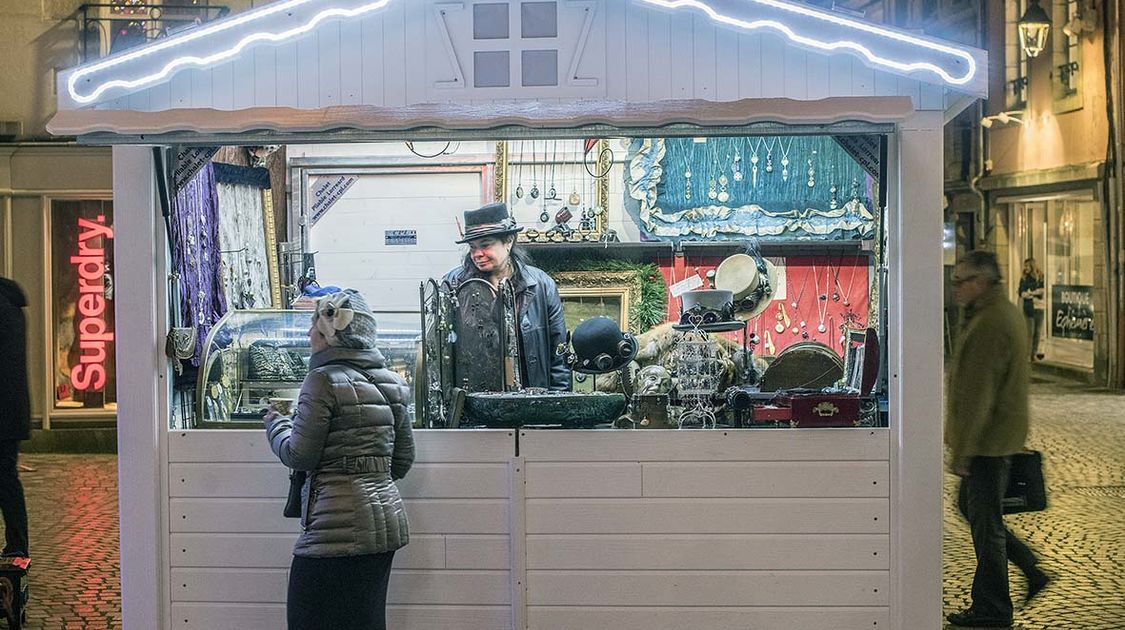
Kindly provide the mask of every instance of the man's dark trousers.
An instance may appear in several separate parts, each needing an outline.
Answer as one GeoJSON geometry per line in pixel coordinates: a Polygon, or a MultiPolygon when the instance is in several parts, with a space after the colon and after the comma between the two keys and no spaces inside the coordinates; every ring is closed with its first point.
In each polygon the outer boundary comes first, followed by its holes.
{"type": "Polygon", "coordinates": [[[1011,619],[1013,612],[1009,589],[1007,564],[1010,559],[1026,575],[1035,572],[1036,559],[1033,552],[1018,538],[1007,529],[1003,521],[1002,502],[1009,478],[1010,460],[1006,457],[977,457],[971,459],[969,476],[961,479],[958,507],[969,523],[977,564],[972,587],[972,607],[982,618],[1011,619]]]}
{"type": "Polygon", "coordinates": [[[5,555],[28,555],[28,520],[23,487],[18,476],[19,440],[0,440],[0,512],[4,518],[6,539],[3,551],[5,555]]]}

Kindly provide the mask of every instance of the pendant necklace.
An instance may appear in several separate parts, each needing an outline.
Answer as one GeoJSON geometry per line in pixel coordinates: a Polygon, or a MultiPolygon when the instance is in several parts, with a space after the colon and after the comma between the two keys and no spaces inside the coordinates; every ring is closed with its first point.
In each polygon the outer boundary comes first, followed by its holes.
{"type": "Polygon", "coordinates": [[[853,263],[851,276],[850,276],[848,289],[843,294],[843,305],[846,307],[850,307],[850,293],[853,287],[855,278],[860,268],[859,264],[861,256],[857,255],[853,263]]]}
{"type": "Polygon", "coordinates": [[[742,158],[739,146],[741,143],[741,139],[736,139],[735,144],[735,152],[732,165],[733,178],[735,182],[742,181],[743,177],[744,177],[741,168],[741,164],[742,158]]]}
{"type": "Polygon", "coordinates": [[[772,137],[765,140],[766,152],[765,164],[764,169],[765,173],[770,174],[774,171],[773,154],[773,149],[777,142],[777,138],[772,137]]]}
{"type": "Polygon", "coordinates": [[[694,142],[690,138],[685,141],[683,163],[684,161],[684,197],[685,201],[690,202],[692,198],[692,181],[691,160],[694,150],[694,142]],[[689,148],[693,150],[690,153],[688,150],[689,148]]]}
{"type": "Polygon", "coordinates": [[[833,165],[832,170],[832,176],[830,180],[832,183],[830,187],[830,194],[829,207],[832,211],[839,207],[838,192],[838,187],[835,181],[835,169],[833,165]]]}
{"type": "MultiPolygon", "coordinates": [[[[535,177],[535,169],[534,171],[536,154],[534,141],[532,141],[531,149],[532,155],[530,170],[533,178],[533,182],[527,198],[527,203],[532,204],[541,195],[535,177]]],[[[544,163],[544,172],[546,167],[544,163]]]]}
{"type": "Polygon", "coordinates": [[[789,164],[790,166],[789,153],[794,138],[788,137],[785,145],[781,145],[779,140],[779,147],[781,151],[782,157],[780,162],[782,166],[782,177],[783,181],[787,181],[789,177],[789,164]]]}
{"type": "Polygon", "coordinates": [[[857,177],[853,177],[851,184],[851,201],[855,202],[859,202],[859,183],[857,177]]]}
{"type": "Polygon", "coordinates": [[[717,185],[717,181],[715,175],[715,170],[717,170],[717,150],[713,148],[709,148],[707,157],[709,173],[708,190],[707,196],[711,201],[716,200],[718,196],[717,185]]]}
{"type": "Polygon", "coordinates": [[[807,185],[810,189],[815,187],[815,168],[814,161],[817,155],[817,150],[813,149],[811,156],[807,160],[807,164],[808,168],[807,173],[808,176],[807,185]]]}
{"type": "Polygon", "coordinates": [[[522,199],[524,196],[524,190],[522,184],[523,165],[524,157],[523,152],[524,142],[520,141],[519,146],[520,144],[519,162],[517,164],[518,175],[517,176],[518,183],[515,192],[516,199],[522,199]]]}
{"type": "Polygon", "coordinates": [[[569,165],[571,170],[574,174],[574,178],[572,181],[572,191],[568,198],[569,205],[576,207],[580,205],[582,200],[581,196],[578,191],[578,186],[581,176],[581,172],[576,168],[579,161],[579,158],[576,154],[574,161],[569,165]]]}
{"type": "MultiPolygon", "coordinates": [[[[821,333],[825,333],[827,330],[825,323],[827,312],[827,295],[820,292],[820,288],[817,270],[814,264],[813,269],[814,288],[817,293],[817,310],[819,323],[817,329],[821,333]]],[[[827,283],[829,279],[826,275],[826,284],[825,288],[827,291],[827,283]]]]}
{"type": "Polygon", "coordinates": [[[786,323],[787,317],[785,313],[784,304],[780,302],[778,304],[778,310],[776,317],[777,322],[774,328],[779,334],[784,332],[787,327],[786,323]]]}
{"type": "MultiPolygon", "coordinates": [[[[548,190],[545,198],[548,200],[558,200],[557,193],[555,186],[555,178],[557,162],[557,141],[552,141],[552,158],[550,164],[550,187],[548,190]]],[[[545,174],[545,182],[546,180],[546,172],[545,174]]]]}
{"type": "Polygon", "coordinates": [[[721,162],[716,162],[720,167],[720,175],[718,180],[720,187],[717,197],[720,203],[726,203],[730,197],[728,190],[729,179],[727,177],[725,173],[725,167],[723,167],[721,162]]]}
{"type": "Polygon", "coordinates": [[[758,165],[759,161],[759,151],[762,144],[762,138],[757,138],[753,147],[750,162],[751,160],[751,179],[753,188],[758,186],[758,177],[759,169],[758,165]]]}
{"type": "Polygon", "coordinates": [[[832,295],[832,300],[836,302],[840,301],[842,290],[839,279],[839,275],[841,270],[842,260],[842,256],[841,256],[836,268],[833,278],[835,289],[832,295]]]}

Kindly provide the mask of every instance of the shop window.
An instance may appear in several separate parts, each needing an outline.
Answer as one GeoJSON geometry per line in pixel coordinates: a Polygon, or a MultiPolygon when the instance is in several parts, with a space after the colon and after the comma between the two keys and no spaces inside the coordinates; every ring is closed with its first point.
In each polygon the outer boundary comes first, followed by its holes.
{"type": "Polygon", "coordinates": [[[521,2],[521,36],[526,39],[533,38],[557,38],[558,29],[557,2],[521,2]]]}
{"type": "Polygon", "coordinates": [[[1054,99],[1054,109],[1056,113],[1075,110],[1082,107],[1081,83],[1082,77],[1081,48],[1081,37],[1083,24],[1080,4],[1079,0],[1054,0],[1052,20],[1060,28],[1054,29],[1052,47],[1052,80],[1054,99]]]}
{"type": "Polygon", "coordinates": [[[475,40],[504,39],[509,38],[509,5],[505,3],[481,3],[473,5],[473,36],[475,40]]]}
{"type": "Polygon", "coordinates": [[[479,51],[474,53],[474,87],[510,87],[510,60],[508,51],[479,51]]]}
{"type": "Polygon", "coordinates": [[[1028,91],[1029,75],[1029,61],[1027,56],[1020,45],[1017,23],[1026,10],[1027,0],[1017,0],[1005,3],[1004,81],[1004,110],[1020,110],[1026,108],[1028,91]]]}
{"type": "Polygon", "coordinates": [[[54,200],[51,209],[51,306],[54,356],[52,374],[55,409],[116,410],[113,256],[113,211],[111,201],[54,200]]]}

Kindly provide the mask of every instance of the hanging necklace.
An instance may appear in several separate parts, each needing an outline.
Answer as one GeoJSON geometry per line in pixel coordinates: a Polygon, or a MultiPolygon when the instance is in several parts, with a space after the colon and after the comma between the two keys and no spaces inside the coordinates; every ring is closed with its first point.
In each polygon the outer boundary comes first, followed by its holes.
{"type": "Polygon", "coordinates": [[[859,202],[859,185],[858,178],[853,176],[851,184],[851,201],[855,202],[859,202]]]}
{"type": "Polygon", "coordinates": [[[735,146],[735,152],[732,165],[733,179],[737,182],[742,181],[744,177],[741,168],[742,155],[741,157],[740,146],[742,141],[741,137],[734,140],[735,146]]]}
{"type": "Polygon", "coordinates": [[[842,290],[839,279],[842,263],[842,254],[839,260],[838,260],[835,272],[833,275],[833,279],[835,288],[832,295],[832,300],[836,302],[840,301],[842,290]]]}
{"type": "Polygon", "coordinates": [[[531,149],[532,154],[531,163],[531,174],[533,178],[533,182],[527,198],[527,203],[531,204],[541,195],[535,177],[535,161],[536,159],[535,144],[532,140],[531,149]]]}
{"type": "Polygon", "coordinates": [[[814,160],[817,155],[817,150],[813,149],[811,155],[807,160],[807,168],[808,166],[807,174],[808,176],[807,185],[810,189],[815,187],[815,169],[814,160]]]}
{"type": "Polygon", "coordinates": [[[766,152],[765,164],[764,169],[765,173],[770,174],[774,171],[773,154],[773,149],[777,142],[777,137],[772,137],[765,140],[766,152]]]}
{"type": "Polygon", "coordinates": [[[756,138],[754,144],[750,161],[751,161],[751,179],[753,188],[758,186],[758,177],[759,169],[758,165],[759,161],[759,151],[763,142],[761,138],[756,138]]]}
{"type": "Polygon", "coordinates": [[[573,173],[572,186],[572,191],[568,199],[569,205],[576,207],[580,205],[582,200],[581,196],[578,191],[578,186],[581,174],[580,170],[576,168],[580,158],[576,155],[573,161],[569,166],[569,170],[573,173]]]}
{"type": "MultiPolygon", "coordinates": [[[[725,166],[716,158],[716,165],[719,167],[720,173],[718,180],[720,187],[717,198],[720,203],[726,203],[730,197],[728,190],[729,179],[727,177],[725,173],[725,166]]],[[[719,151],[716,148],[716,153],[719,151]]]]}
{"type": "Polygon", "coordinates": [[[685,142],[683,159],[684,165],[684,197],[685,201],[690,202],[692,198],[692,180],[691,161],[694,151],[694,141],[689,138],[685,142]],[[693,150],[690,153],[689,148],[693,150]]]}
{"type": "MultiPolygon", "coordinates": [[[[817,270],[814,264],[813,269],[814,287],[818,296],[817,304],[818,324],[817,331],[824,334],[827,330],[825,323],[828,308],[827,295],[820,292],[820,288],[817,270]]],[[[825,288],[827,291],[827,283],[830,277],[826,276],[826,284],[825,288]]]]}
{"type": "Polygon", "coordinates": [[[854,284],[855,277],[859,271],[860,267],[859,263],[861,256],[857,255],[852,267],[852,272],[850,276],[848,289],[843,294],[843,305],[846,307],[850,307],[850,294],[854,284]]]}
{"type": "Polygon", "coordinates": [[[779,140],[779,147],[781,151],[782,157],[780,162],[782,166],[782,177],[783,181],[787,181],[789,177],[789,164],[790,166],[789,153],[793,141],[793,137],[788,137],[785,145],[781,145],[779,140]]]}
{"type": "Polygon", "coordinates": [[[516,199],[522,199],[524,195],[524,190],[522,186],[522,180],[524,156],[523,152],[524,148],[524,142],[520,140],[519,144],[520,148],[519,157],[519,161],[517,164],[517,176],[518,184],[515,190],[515,195],[516,199]]]}
{"type": "Polygon", "coordinates": [[[709,154],[707,157],[709,174],[708,189],[707,197],[711,200],[716,200],[718,196],[717,185],[717,181],[715,176],[717,157],[716,150],[712,147],[705,147],[709,154]]]}
{"type": "Polygon", "coordinates": [[[835,176],[835,168],[833,164],[831,171],[832,174],[830,180],[832,183],[830,187],[830,193],[829,208],[833,210],[837,209],[839,205],[838,194],[838,188],[835,176]]]}
{"type": "MultiPolygon", "coordinates": [[[[547,192],[546,199],[551,200],[558,200],[557,193],[555,186],[555,180],[557,161],[557,141],[552,141],[552,147],[550,167],[550,187],[547,192]]],[[[546,180],[546,173],[545,175],[545,182],[546,180]]]]}

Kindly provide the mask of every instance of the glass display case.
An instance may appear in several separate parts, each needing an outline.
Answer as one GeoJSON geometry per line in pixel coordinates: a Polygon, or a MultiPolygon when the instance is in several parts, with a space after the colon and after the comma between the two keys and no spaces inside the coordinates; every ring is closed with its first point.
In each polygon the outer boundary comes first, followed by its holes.
{"type": "MultiPolygon", "coordinates": [[[[201,357],[194,428],[260,428],[262,416],[273,402],[295,404],[308,368],[311,351],[308,334],[312,312],[293,310],[232,310],[222,317],[209,332],[201,357]]],[[[412,422],[414,414],[413,388],[416,350],[420,336],[420,321],[417,313],[376,313],[378,332],[378,347],[386,359],[386,367],[400,375],[412,389],[407,401],[407,411],[412,422]]]]}
{"type": "Polygon", "coordinates": [[[312,312],[289,310],[232,310],[222,317],[209,332],[201,357],[195,428],[261,428],[261,418],[272,401],[295,401],[308,368],[311,351],[308,334],[312,312]]]}

